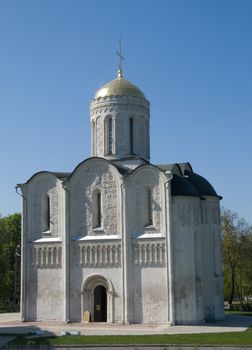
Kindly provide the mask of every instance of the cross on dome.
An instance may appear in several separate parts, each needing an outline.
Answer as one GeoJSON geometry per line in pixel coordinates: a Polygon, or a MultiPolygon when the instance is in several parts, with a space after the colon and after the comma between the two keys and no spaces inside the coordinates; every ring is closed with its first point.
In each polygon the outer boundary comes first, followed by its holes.
{"type": "Polygon", "coordinates": [[[118,79],[121,79],[122,77],[122,61],[124,61],[124,57],[122,56],[121,43],[121,35],[119,38],[119,51],[116,51],[116,53],[118,56],[118,79]]]}

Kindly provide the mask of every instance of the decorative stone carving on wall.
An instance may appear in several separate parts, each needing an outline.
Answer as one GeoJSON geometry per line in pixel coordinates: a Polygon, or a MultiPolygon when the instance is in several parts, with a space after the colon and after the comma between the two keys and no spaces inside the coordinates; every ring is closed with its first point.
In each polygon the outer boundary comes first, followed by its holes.
{"type": "Polygon", "coordinates": [[[121,243],[89,243],[87,244],[83,244],[79,246],[80,256],[80,263],[82,267],[121,267],[121,243]]]}
{"type": "Polygon", "coordinates": [[[155,266],[163,266],[165,263],[165,243],[163,242],[139,242],[135,241],[133,246],[134,254],[134,262],[136,265],[155,266]]]}
{"type": "Polygon", "coordinates": [[[103,165],[98,164],[98,166],[91,168],[85,177],[85,186],[86,190],[84,198],[84,202],[86,203],[86,209],[84,213],[85,217],[85,227],[82,229],[90,235],[94,235],[97,234],[95,229],[93,229],[92,212],[92,206],[91,206],[93,194],[94,191],[100,190],[101,192],[102,211],[103,215],[102,230],[98,230],[98,234],[109,234],[113,235],[117,234],[118,230],[118,220],[119,216],[118,212],[119,204],[118,193],[118,189],[116,181],[113,175],[109,172],[107,172],[103,165]],[[97,173],[101,174],[98,177],[97,173]]]}
{"type": "Polygon", "coordinates": [[[46,230],[44,220],[46,208],[45,207],[45,196],[50,196],[50,235],[53,237],[57,237],[59,232],[58,228],[59,224],[59,210],[61,198],[61,191],[62,187],[61,182],[54,177],[54,175],[42,173],[35,176],[35,177],[31,184],[31,194],[29,198],[28,210],[30,214],[31,220],[30,224],[31,226],[27,233],[31,236],[35,237],[40,233],[41,237],[43,231],[46,230]]]}
{"type": "Polygon", "coordinates": [[[31,249],[32,265],[37,268],[61,268],[62,266],[62,248],[61,246],[57,244],[58,245],[46,245],[40,246],[42,245],[30,247],[32,248],[31,249]]]}
{"type": "Polygon", "coordinates": [[[91,114],[92,116],[94,112],[98,110],[100,111],[108,108],[112,108],[112,107],[115,109],[119,106],[121,110],[123,106],[125,109],[129,109],[140,110],[144,111],[149,112],[149,102],[146,100],[132,96],[127,96],[123,95],[125,96],[107,96],[102,98],[96,99],[93,100],[91,104],[91,114]]]}

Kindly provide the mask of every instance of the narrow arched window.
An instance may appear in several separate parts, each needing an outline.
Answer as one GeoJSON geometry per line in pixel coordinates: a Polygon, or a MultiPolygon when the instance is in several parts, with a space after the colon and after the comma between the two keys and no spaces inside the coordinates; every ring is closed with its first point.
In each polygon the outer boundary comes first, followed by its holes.
{"type": "Polygon", "coordinates": [[[134,135],[133,122],[133,118],[130,118],[129,121],[129,136],[130,150],[130,154],[134,154],[134,135]]]}
{"type": "Polygon", "coordinates": [[[96,148],[97,147],[96,144],[96,125],[95,121],[92,121],[92,150],[93,154],[91,154],[95,157],[97,153],[96,148]]]}
{"type": "Polygon", "coordinates": [[[50,197],[47,193],[44,198],[43,214],[44,220],[43,227],[43,231],[48,231],[50,230],[51,212],[50,197]]]}
{"type": "Polygon", "coordinates": [[[92,214],[93,228],[98,228],[102,226],[102,208],[101,197],[101,193],[99,190],[95,190],[93,194],[92,205],[92,214]]]}
{"type": "Polygon", "coordinates": [[[108,154],[112,154],[113,152],[113,122],[112,118],[109,118],[108,121],[108,136],[107,134],[108,140],[108,154]]]}
{"type": "Polygon", "coordinates": [[[150,189],[148,189],[147,193],[148,209],[148,224],[151,225],[153,224],[153,217],[152,202],[152,193],[150,189]]]}
{"type": "Polygon", "coordinates": [[[149,226],[153,225],[153,207],[152,203],[153,203],[152,197],[152,193],[151,189],[147,188],[145,191],[145,226],[149,226]]]}

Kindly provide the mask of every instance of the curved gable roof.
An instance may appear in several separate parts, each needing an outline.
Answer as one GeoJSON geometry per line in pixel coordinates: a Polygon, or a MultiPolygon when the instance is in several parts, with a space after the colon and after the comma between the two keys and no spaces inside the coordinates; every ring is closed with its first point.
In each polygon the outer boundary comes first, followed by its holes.
{"type": "Polygon", "coordinates": [[[173,174],[173,177],[171,183],[171,187],[172,195],[175,196],[200,196],[200,194],[197,190],[190,182],[188,179],[182,176],[176,175],[178,174],[173,174]]]}
{"type": "Polygon", "coordinates": [[[223,197],[218,196],[212,185],[203,177],[199,175],[194,172],[191,165],[187,162],[188,163],[182,163],[166,164],[158,165],[159,169],[165,171],[171,171],[173,175],[173,178],[171,183],[172,193],[173,196],[197,196],[201,197],[206,196],[213,196],[221,198],[223,197]]]}
{"type": "Polygon", "coordinates": [[[186,170],[185,173],[189,181],[197,190],[202,196],[217,196],[217,194],[212,185],[203,177],[193,172],[186,170]]]}
{"type": "Polygon", "coordinates": [[[71,173],[64,172],[60,172],[44,171],[40,171],[36,173],[31,176],[25,183],[26,184],[27,184],[35,178],[36,176],[41,175],[43,174],[48,175],[48,174],[53,175],[58,178],[58,179],[63,180],[67,179],[70,175],[71,173]]]}
{"type": "Polygon", "coordinates": [[[107,159],[99,157],[90,157],[83,161],[78,164],[72,172],[62,172],[40,171],[36,173],[27,180],[25,184],[27,184],[33,179],[37,176],[43,174],[48,174],[53,175],[62,181],[69,180],[82,165],[90,161],[95,160],[99,160],[113,166],[120,176],[127,176],[133,174],[141,169],[145,167],[150,167],[157,170],[161,171],[161,173],[168,171],[172,171],[173,177],[171,183],[172,196],[196,196],[200,197],[207,196],[213,196],[221,198],[216,192],[211,184],[205,178],[194,172],[190,164],[191,163],[179,163],[156,165],[149,163],[143,164],[132,170],[126,167],[118,165],[107,159]]]}
{"type": "Polygon", "coordinates": [[[99,161],[104,162],[112,166],[118,173],[120,176],[122,173],[122,171],[119,171],[118,167],[114,165],[111,161],[106,159],[107,158],[97,157],[90,157],[86,159],[78,164],[68,178],[69,181],[72,177],[81,166],[88,162],[90,162],[94,160],[98,160],[99,161]]]}

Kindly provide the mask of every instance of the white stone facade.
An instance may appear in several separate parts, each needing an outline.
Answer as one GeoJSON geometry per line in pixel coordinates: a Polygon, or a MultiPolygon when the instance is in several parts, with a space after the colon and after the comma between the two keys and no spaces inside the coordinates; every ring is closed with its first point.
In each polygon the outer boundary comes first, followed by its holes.
{"type": "Polygon", "coordinates": [[[85,311],[89,311],[93,322],[196,324],[203,321],[223,319],[223,293],[219,197],[207,181],[193,172],[189,163],[157,166],[149,163],[150,152],[149,133],[149,103],[137,87],[120,77],[106,86],[107,96],[97,94],[91,104],[92,157],[79,164],[72,173],[59,173],[41,172],[34,175],[24,184],[19,185],[22,191],[23,203],[22,248],[22,279],[21,316],[24,321],[51,320],[82,322],[85,311]]]}

